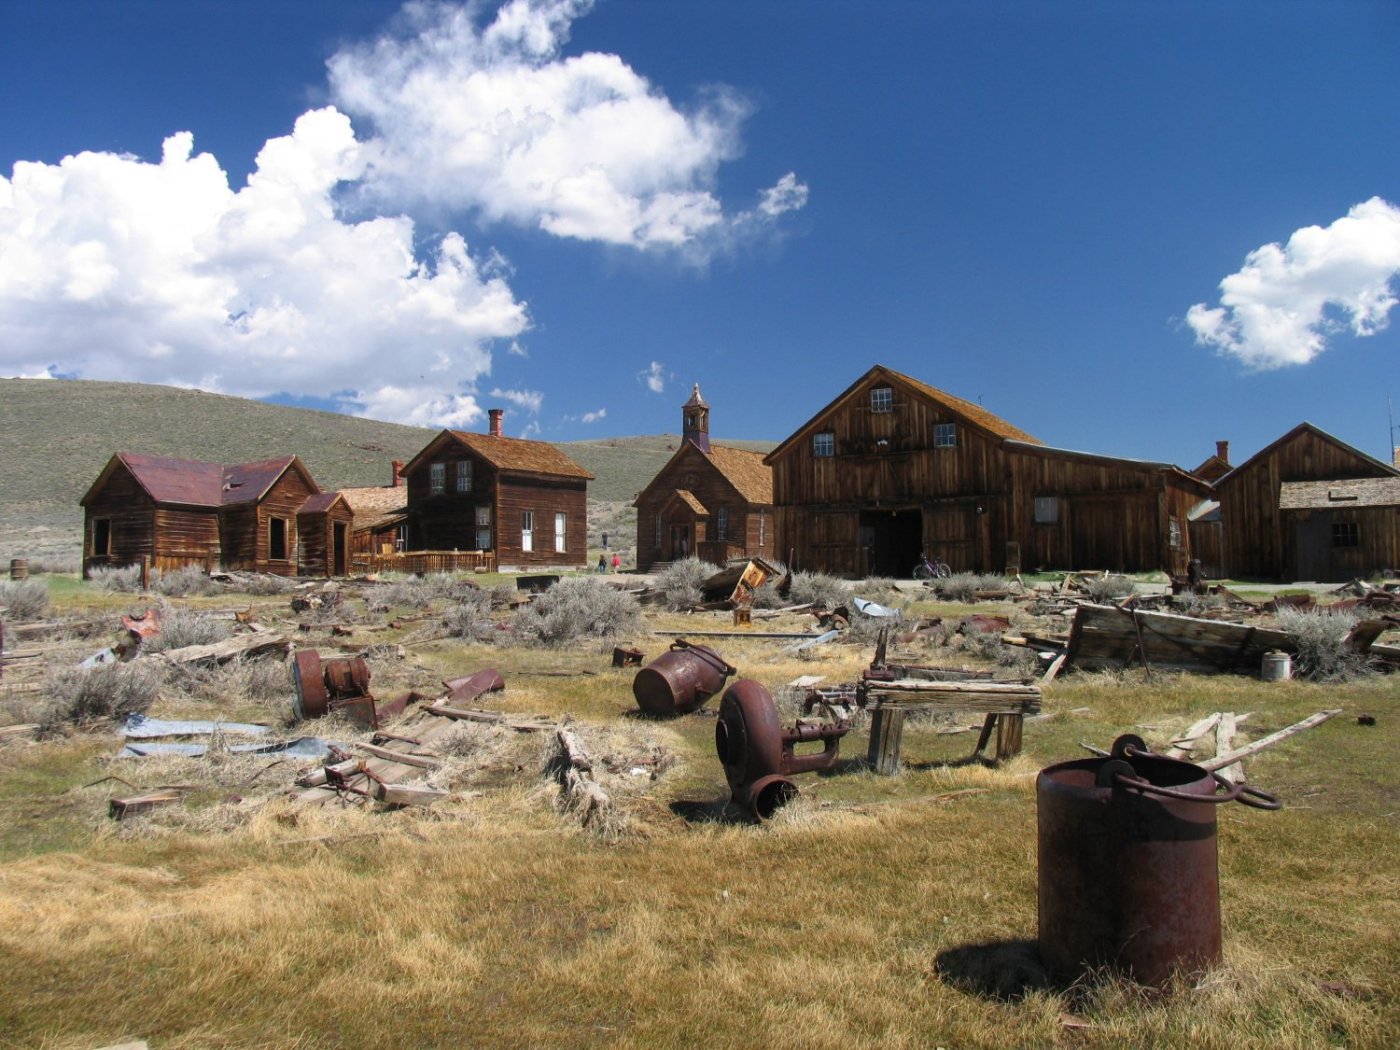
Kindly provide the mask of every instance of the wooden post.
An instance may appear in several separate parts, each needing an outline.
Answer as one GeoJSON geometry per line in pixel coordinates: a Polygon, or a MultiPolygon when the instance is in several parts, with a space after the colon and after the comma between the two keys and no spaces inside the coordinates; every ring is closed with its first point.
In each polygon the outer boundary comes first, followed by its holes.
{"type": "Polygon", "coordinates": [[[905,711],[897,708],[877,707],[872,716],[868,757],[868,761],[876,773],[887,776],[897,774],[899,767],[901,742],[905,711]]]}
{"type": "Polygon", "coordinates": [[[1002,714],[997,716],[997,746],[996,759],[1000,761],[1013,757],[1020,752],[1021,748],[1023,721],[1023,716],[1019,714],[1002,714]]]}
{"type": "Polygon", "coordinates": [[[149,591],[150,587],[151,563],[151,559],[149,555],[142,555],[140,562],[140,587],[143,592],[149,591]]]}

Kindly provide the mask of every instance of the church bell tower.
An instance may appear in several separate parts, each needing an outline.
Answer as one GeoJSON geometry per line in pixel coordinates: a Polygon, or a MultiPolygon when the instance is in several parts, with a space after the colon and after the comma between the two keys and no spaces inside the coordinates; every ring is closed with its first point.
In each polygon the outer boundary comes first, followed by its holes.
{"type": "Polygon", "coordinates": [[[682,436],[684,440],[688,440],[703,452],[708,453],[710,449],[709,438],[709,406],[704,400],[696,383],[689,399],[683,407],[683,421],[682,436]]]}

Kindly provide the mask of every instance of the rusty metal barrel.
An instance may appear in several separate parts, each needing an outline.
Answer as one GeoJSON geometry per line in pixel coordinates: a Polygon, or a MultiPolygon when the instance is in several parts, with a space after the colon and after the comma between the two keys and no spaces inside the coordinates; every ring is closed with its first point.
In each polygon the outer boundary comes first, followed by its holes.
{"type": "Polygon", "coordinates": [[[1147,986],[1164,986],[1175,974],[1190,975],[1220,962],[1221,950],[1216,804],[1235,800],[1257,808],[1278,809],[1281,803],[1264,791],[1230,783],[1194,764],[1153,754],[1136,737],[1120,737],[1110,757],[1063,762],[1043,769],[1037,780],[1039,949],[1046,968],[1057,978],[1073,981],[1091,969],[1111,969],[1147,986]]]}
{"type": "Polygon", "coordinates": [[[668,650],[638,671],[633,682],[634,697],[642,711],[655,716],[672,716],[697,710],[712,696],[719,692],[728,678],[738,672],[713,649],[677,639],[668,650]]]}
{"type": "Polygon", "coordinates": [[[29,575],[27,559],[21,558],[13,558],[10,562],[10,578],[13,580],[22,580],[27,579],[29,575]]]}

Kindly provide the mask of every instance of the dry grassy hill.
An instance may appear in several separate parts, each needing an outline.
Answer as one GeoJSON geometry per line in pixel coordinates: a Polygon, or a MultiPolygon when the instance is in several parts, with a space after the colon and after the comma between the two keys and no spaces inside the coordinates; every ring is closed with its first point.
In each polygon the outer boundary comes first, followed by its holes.
{"type": "MultiPolygon", "coordinates": [[[[4,463],[4,479],[0,486],[0,558],[77,552],[82,522],[78,501],[115,450],[126,450],[222,462],[242,462],[295,452],[325,488],[388,484],[392,459],[410,460],[436,431],[165,386],[113,382],[0,379],[0,463],[4,463]]],[[[630,501],[672,455],[679,438],[661,435],[558,443],[559,447],[597,477],[589,486],[591,535],[606,527],[616,536],[632,536],[636,519],[630,515],[630,501]]],[[[732,442],[742,447],[766,450],[773,442],[732,442]]]]}

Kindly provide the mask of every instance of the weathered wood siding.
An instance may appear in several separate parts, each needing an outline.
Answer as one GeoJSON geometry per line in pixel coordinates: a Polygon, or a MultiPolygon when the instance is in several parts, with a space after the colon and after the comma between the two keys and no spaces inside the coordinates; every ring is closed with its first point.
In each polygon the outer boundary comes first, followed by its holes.
{"type": "Polygon", "coordinates": [[[667,463],[637,499],[637,567],[643,571],[658,561],[669,561],[680,555],[672,546],[673,526],[688,529],[688,551],[719,565],[732,558],[761,556],[770,559],[774,553],[773,508],[749,503],[708,457],[687,441],[677,456],[667,463]],[[700,516],[676,497],[677,490],[690,491],[709,513],[700,516]],[[726,534],[718,535],[718,524],[721,508],[726,512],[726,534]],[[658,544],[656,522],[658,514],[663,520],[658,544]]]}
{"type": "Polygon", "coordinates": [[[350,571],[352,548],[353,511],[342,501],[334,504],[328,511],[299,514],[297,522],[298,551],[298,574],[305,576],[329,576],[343,575],[350,571]],[[343,531],[340,564],[336,563],[336,529],[338,525],[343,531]]]}
{"type": "Polygon", "coordinates": [[[289,576],[296,574],[298,553],[297,510],[315,490],[297,470],[288,468],[257,502],[242,503],[223,508],[220,516],[224,568],[289,576]],[[285,557],[273,559],[271,555],[271,522],[274,517],[285,521],[285,557]]]}
{"type": "Polygon", "coordinates": [[[1084,455],[1007,441],[974,425],[913,389],[893,384],[890,412],[872,411],[870,388],[889,384],[877,378],[853,391],[773,458],[775,501],[779,505],[778,554],[793,551],[796,567],[854,575],[872,572],[908,574],[921,550],[958,571],[1002,571],[1008,561],[1008,544],[1018,544],[1021,567],[1184,571],[1191,553],[1186,514],[1208,489],[1203,485],[1169,480],[1179,476],[1155,464],[1084,455]],[[1051,524],[1034,521],[1036,496],[1058,499],[1058,520],[1051,524]],[[957,442],[949,448],[935,445],[936,427],[952,423],[957,442]],[[814,434],[830,434],[834,455],[816,456],[814,434]]]}
{"type": "Polygon", "coordinates": [[[1295,556],[1278,508],[1281,486],[1284,481],[1314,481],[1385,476],[1371,461],[1348,447],[1305,428],[1273,448],[1265,450],[1220,480],[1216,487],[1221,506],[1226,574],[1231,577],[1277,579],[1293,575],[1295,556]]]}
{"type": "Polygon", "coordinates": [[[1286,578],[1299,581],[1340,582],[1369,577],[1379,572],[1400,567],[1400,507],[1376,507],[1297,509],[1281,511],[1281,520],[1284,539],[1286,578]],[[1333,525],[1354,524],[1358,543],[1353,547],[1334,545],[1333,525]]]}
{"type": "Polygon", "coordinates": [[[187,509],[158,507],[125,466],[119,465],[86,507],[83,570],[85,577],[93,567],[124,567],[148,558],[153,569],[169,571],[188,564],[197,564],[210,568],[217,566],[221,554],[217,513],[212,509],[187,509]],[[95,550],[96,523],[100,520],[108,521],[109,541],[106,553],[95,550]]]}

